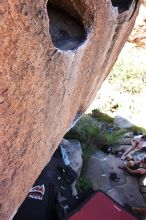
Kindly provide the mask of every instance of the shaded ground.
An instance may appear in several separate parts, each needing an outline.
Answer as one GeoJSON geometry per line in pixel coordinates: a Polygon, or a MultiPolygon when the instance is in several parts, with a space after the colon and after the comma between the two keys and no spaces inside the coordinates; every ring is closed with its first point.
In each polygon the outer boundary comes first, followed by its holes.
{"type": "MultiPolygon", "coordinates": [[[[142,176],[134,175],[130,174],[129,172],[124,169],[119,168],[123,163],[123,161],[118,157],[112,154],[107,154],[100,150],[98,150],[93,154],[91,155],[88,161],[87,168],[84,175],[88,178],[89,178],[93,185],[93,188],[97,190],[102,190],[105,192],[116,201],[123,206],[136,207],[145,207],[146,209],[146,182],[145,184],[146,175],[140,175],[142,176]],[[119,181],[115,181],[110,178],[110,173],[113,173],[112,172],[116,173],[119,177],[119,181]]],[[[130,132],[125,134],[121,137],[119,144],[115,145],[112,150],[114,152],[117,150],[122,150],[122,149],[126,150],[130,145],[133,137],[133,134],[134,133],[130,132]]],[[[134,154],[133,155],[133,159],[136,161],[141,159],[146,155],[145,151],[140,151],[134,154]]]]}
{"type": "Polygon", "coordinates": [[[108,155],[104,153],[101,151],[97,151],[93,156],[92,154],[88,162],[88,168],[87,166],[86,176],[91,180],[94,189],[99,190],[99,189],[104,191],[111,197],[116,201],[122,205],[128,205],[132,207],[146,207],[146,201],[145,201],[143,196],[140,192],[138,182],[138,177],[133,175],[134,176],[131,175],[126,171],[122,169],[118,168],[119,163],[121,162],[119,158],[117,158],[112,155],[108,155]],[[115,182],[110,179],[109,176],[111,172],[114,172],[118,174],[120,178],[118,182],[115,182]]]}
{"type": "MultiPolygon", "coordinates": [[[[143,175],[143,179],[141,179],[136,175],[132,175],[127,171],[120,168],[118,166],[124,163],[120,158],[115,156],[115,152],[121,150],[125,150],[131,146],[131,141],[135,134],[146,131],[141,128],[136,127],[121,117],[114,119],[105,114],[103,114],[97,110],[93,110],[92,114],[83,116],[73,129],[67,134],[67,137],[74,138],[80,140],[82,146],[83,154],[83,167],[81,175],[79,179],[79,183],[83,186],[81,190],[86,189],[85,181],[91,185],[92,183],[94,190],[102,190],[105,192],[116,201],[123,206],[134,207],[146,207],[146,186],[142,187],[139,185],[146,185],[143,175]],[[111,172],[115,173],[120,177],[118,182],[113,181],[110,177],[111,172]],[[104,153],[104,149],[108,146],[112,149],[111,153],[104,153]]],[[[146,151],[139,151],[132,156],[135,161],[142,159],[146,155],[146,151]]]]}

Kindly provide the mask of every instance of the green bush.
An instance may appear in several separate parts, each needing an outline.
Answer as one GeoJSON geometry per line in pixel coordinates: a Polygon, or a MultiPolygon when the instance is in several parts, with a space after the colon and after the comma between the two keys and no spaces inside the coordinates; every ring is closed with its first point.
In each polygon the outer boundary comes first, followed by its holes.
{"type": "Polygon", "coordinates": [[[108,115],[104,113],[100,112],[101,111],[97,109],[93,109],[95,110],[92,110],[92,114],[91,115],[92,117],[98,119],[96,120],[102,121],[107,123],[111,123],[109,124],[113,123],[113,121],[114,119],[108,115]]]}
{"type": "Polygon", "coordinates": [[[77,139],[82,143],[86,143],[88,145],[96,141],[97,135],[98,137],[99,130],[97,126],[97,125],[94,124],[91,117],[86,115],[82,117],[78,122],[75,127],[70,130],[65,136],[65,138],[70,139],[68,138],[72,139],[71,138],[77,139]]]}
{"type": "MultiPolygon", "coordinates": [[[[97,145],[103,142],[102,139],[98,126],[98,125],[95,119],[94,120],[91,116],[85,115],[78,121],[78,122],[75,127],[70,130],[65,136],[66,139],[78,139],[81,143],[83,154],[83,159],[85,163],[87,162],[90,155],[94,152],[95,152],[96,148],[97,145]]],[[[105,142],[104,143],[105,145],[105,142]]]]}
{"type": "Polygon", "coordinates": [[[65,138],[70,139],[78,139],[81,143],[83,154],[83,160],[85,164],[86,164],[91,154],[95,152],[98,149],[102,149],[103,146],[108,145],[112,145],[117,144],[119,140],[125,131],[124,129],[116,130],[112,130],[112,132],[110,132],[111,123],[113,122],[113,118],[111,118],[107,115],[99,112],[99,110],[95,109],[92,114],[93,117],[94,114],[94,118],[92,118],[92,117],[88,115],[84,115],[78,122],[75,127],[70,130],[65,136],[65,138]],[[102,127],[99,131],[98,125],[99,126],[99,120],[103,122],[101,122],[100,123],[101,126],[101,123],[104,124],[103,129],[102,127]]]}
{"type": "Polygon", "coordinates": [[[82,192],[88,188],[92,187],[92,184],[90,180],[86,177],[81,177],[77,180],[76,184],[77,190],[78,192],[82,192]]]}
{"type": "Polygon", "coordinates": [[[131,131],[141,133],[146,134],[146,129],[145,128],[134,125],[134,126],[128,129],[131,131]]]}
{"type": "Polygon", "coordinates": [[[119,143],[119,141],[123,135],[126,131],[126,129],[117,129],[119,130],[114,130],[112,131],[114,132],[110,133],[106,131],[104,132],[103,137],[105,138],[108,145],[114,145],[118,143],[119,143]]]}
{"type": "Polygon", "coordinates": [[[95,145],[91,144],[82,143],[83,158],[84,164],[86,165],[91,154],[93,154],[96,150],[96,149],[95,145]]]}

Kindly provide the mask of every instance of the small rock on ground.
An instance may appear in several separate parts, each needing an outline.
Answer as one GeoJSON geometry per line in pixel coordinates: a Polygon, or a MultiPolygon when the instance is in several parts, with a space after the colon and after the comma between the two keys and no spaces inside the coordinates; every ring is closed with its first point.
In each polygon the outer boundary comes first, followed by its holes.
{"type": "Polygon", "coordinates": [[[63,147],[64,148],[66,149],[68,157],[70,161],[70,162],[69,166],[73,168],[72,169],[76,171],[79,177],[81,171],[83,162],[82,157],[82,150],[81,145],[79,141],[74,139],[67,139],[69,140],[63,139],[61,143],[63,147]]]}
{"type": "Polygon", "coordinates": [[[115,116],[114,121],[114,127],[117,128],[129,128],[133,126],[133,124],[126,119],[120,116],[115,116]]]}

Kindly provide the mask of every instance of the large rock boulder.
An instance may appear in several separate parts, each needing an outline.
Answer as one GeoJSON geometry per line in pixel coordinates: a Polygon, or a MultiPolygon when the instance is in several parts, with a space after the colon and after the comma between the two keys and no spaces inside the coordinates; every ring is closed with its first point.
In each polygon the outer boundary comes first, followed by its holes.
{"type": "Polygon", "coordinates": [[[127,121],[129,120],[125,118],[118,115],[117,114],[114,118],[114,127],[117,128],[130,128],[134,125],[129,121],[127,121]]]}
{"type": "Polygon", "coordinates": [[[45,165],[47,164],[62,138],[67,131],[78,119],[88,107],[101,84],[111,69],[120,51],[128,37],[133,27],[139,9],[140,1],[130,0],[123,1],[115,0],[47,0],[40,0],[36,1],[32,0],[18,0],[12,1],[4,0],[0,0],[0,43],[1,47],[0,60],[0,139],[1,146],[0,151],[1,156],[0,167],[0,187],[1,195],[0,197],[1,219],[5,220],[12,219],[15,213],[27,194],[31,186],[45,165]]]}
{"type": "Polygon", "coordinates": [[[69,163],[70,161],[69,165],[78,175],[78,176],[80,175],[83,163],[82,154],[83,154],[80,142],[78,140],[72,139],[67,140],[63,138],[62,143],[61,141],[61,145],[65,150],[68,157],[69,163]]]}

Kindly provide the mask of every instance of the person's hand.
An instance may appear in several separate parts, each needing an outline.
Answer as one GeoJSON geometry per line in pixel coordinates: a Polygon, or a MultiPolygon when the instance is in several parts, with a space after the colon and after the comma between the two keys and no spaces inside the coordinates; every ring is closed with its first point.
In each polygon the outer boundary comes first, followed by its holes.
{"type": "Polygon", "coordinates": [[[143,142],[143,140],[140,141],[140,143],[139,141],[136,148],[138,149],[141,149],[143,142]]]}
{"type": "Polygon", "coordinates": [[[135,144],[135,140],[133,138],[131,141],[131,145],[134,145],[135,144]]]}

